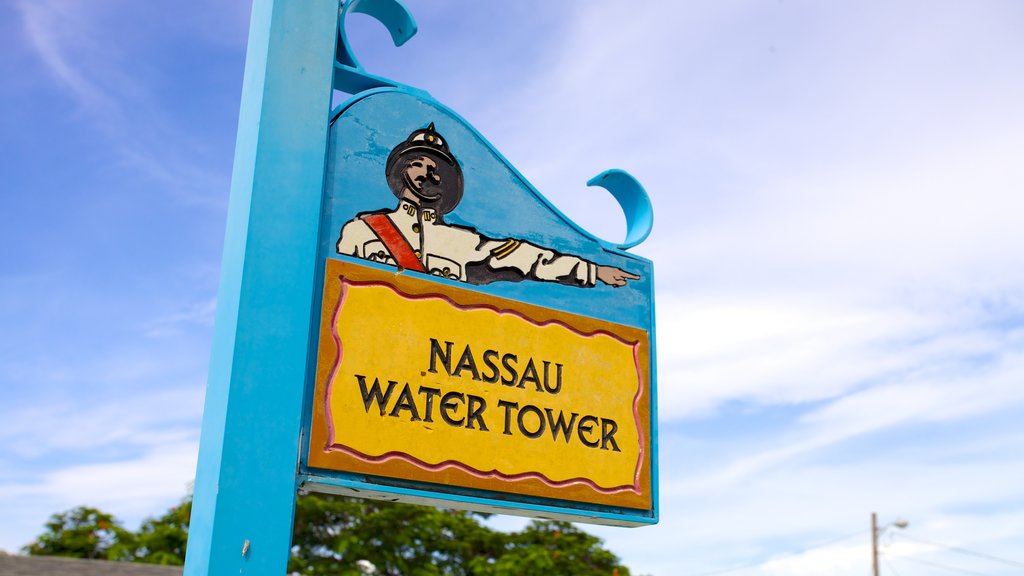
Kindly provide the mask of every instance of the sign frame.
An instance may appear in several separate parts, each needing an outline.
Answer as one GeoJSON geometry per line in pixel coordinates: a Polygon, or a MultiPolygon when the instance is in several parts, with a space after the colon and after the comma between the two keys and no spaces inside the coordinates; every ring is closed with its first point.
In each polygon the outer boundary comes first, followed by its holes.
{"type": "MultiPolygon", "coordinates": [[[[637,423],[642,420],[647,426],[640,434],[643,447],[640,451],[636,481],[638,485],[650,486],[650,492],[641,490],[638,496],[648,498],[647,504],[621,505],[594,503],[540,495],[514,494],[507,491],[440,484],[418,479],[376,476],[363,473],[318,469],[317,462],[310,463],[311,454],[324,442],[324,434],[310,429],[314,423],[323,424],[323,415],[316,416],[321,393],[307,394],[306,411],[307,417],[303,426],[303,447],[300,464],[300,481],[305,489],[341,495],[408,502],[460,509],[617,526],[639,526],[657,523],[657,463],[653,453],[657,448],[657,428],[652,419],[656,417],[653,381],[654,363],[648,361],[638,383],[644,388],[637,423]],[[648,439],[642,436],[648,429],[651,435],[648,439]]],[[[506,312],[499,300],[474,292],[455,295],[453,288],[440,283],[425,289],[426,281],[413,277],[407,278],[390,270],[358,266],[353,271],[356,282],[382,281],[398,291],[420,298],[427,296],[456,297],[460,306],[488,308],[506,312]]],[[[336,296],[322,298],[322,318],[326,325],[321,330],[320,345],[333,354],[332,345],[324,342],[324,334],[334,310],[336,296]]],[[[568,315],[557,310],[517,304],[518,310],[528,310],[536,318],[564,320],[568,315]]],[[[650,360],[653,354],[650,342],[640,342],[642,356],[650,360]]],[[[352,269],[346,260],[333,261],[339,270],[352,269]]],[[[642,330],[623,326],[619,329],[638,335],[642,330]]],[[[318,367],[322,374],[332,367],[323,365],[318,367]]]]}

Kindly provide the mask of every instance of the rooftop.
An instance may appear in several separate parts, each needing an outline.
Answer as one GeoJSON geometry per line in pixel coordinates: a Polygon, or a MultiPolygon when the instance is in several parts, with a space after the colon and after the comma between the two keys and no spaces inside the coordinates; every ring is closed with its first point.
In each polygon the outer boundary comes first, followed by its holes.
{"type": "Polygon", "coordinates": [[[11,555],[0,552],[0,576],[182,576],[183,570],[181,566],[162,566],[142,563],[116,562],[47,556],[31,556],[11,555]]]}

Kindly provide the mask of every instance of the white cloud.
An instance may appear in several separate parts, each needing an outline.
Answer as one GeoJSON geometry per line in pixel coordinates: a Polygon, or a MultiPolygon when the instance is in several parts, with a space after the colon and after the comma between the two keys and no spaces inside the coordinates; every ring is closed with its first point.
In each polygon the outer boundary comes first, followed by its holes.
{"type": "Polygon", "coordinates": [[[154,338],[180,334],[185,327],[200,326],[212,328],[216,307],[216,297],[208,300],[187,305],[184,309],[159,317],[145,323],[144,331],[147,337],[154,338]]]}
{"type": "Polygon", "coordinates": [[[947,300],[946,306],[891,303],[885,307],[848,304],[842,301],[813,302],[813,292],[802,302],[796,297],[770,299],[738,293],[715,297],[678,297],[669,293],[658,302],[659,405],[661,419],[713,415],[718,407],[729,402],[746,402],[755,405],[796,405],[835,398],[871,386],[899,383],[916,385],[908,393],[962,388],[967,381],[990,382],[991,390],[976,382],[970,386],[979,398],[995,398],[997,393],[1007,392],[1006,403],[1017,397],[1008,385],[994,382],[1012,382],[1019,377],[1018,359],[1011,353],[1019,346],[1022,328],[999,326],[1004,314],[1021,314],[1015,306],[987,310],[947,300]]]}
{"type": "Polygon", "coordinates": [[[801,421],[816,426],[825,425],[846,435],[898,424],[954,420],[1018,406],[1024,401],[1024,389],[1019,385],[1024,379],[1024,356],[1010,353],[992,366],[988,366],[964,375],[930,375],[923,379],[909,378],[850,394],[804,417],[801,421]]]}
{"type": "Polygon", "coordinates": [[[82,505],[92,506],[114,515],[132,529],[137,528],[139,522],[146,517],[158,515],[186,495],[189,483],[194,477],[198,447],[196,439],[186,441],[163,438],[152,438],[153,445],[137,457],[106,462],[60,467],[19,484],[0,483],[0,500],[17,504],[5,511],[5,521],[0,528],[0,550],[15,551],[32,539],[24,530],[31,525],[36,527],[35,535],[42,533],[44,521],[52,514],[82,505]]]}
{"type": "MultiPolygon", "coordinates": [[[[162,27],[164,36],[176,27],[166,23],[176,21],[151,12],[146,20],[130,19],[132,6],[113,1],[82,3],[53,0],[23,0],[17,4],[25,34],[44,66],[67,92],[75,120],[92,126],[117,153],[107,170],[117,173],[123,181],[128,174],[145,176],[147,187],[154,187],[184,203],[224,208],[224,192],[228,186],[225,166],[211,167],[207,162],[212,148],[191,130],[181,128],[153,82],[141,70],[127,71],[132,54],[150,52],[153,62],[160,62],[154,55],[167,48],[156,45],[152,39],[162,36],[157,34],[135,33],[150,27],[162,27]],[[106,27],[125,27],[116,42],[111,42],[106,27]]],[[[217,3],[214,10],[204,10],[203,22],[234,22],[239,27],[237,9],[217,3]]],[[[191,26],[182,31],[209,41],[214,37],[202,26],[191,26]]],[[[229,34],[222,34],[215,44],[222,44],[229,34]]],[[[194,42],[198,37],[183,37],[194,42]]]]}
{"type": "Polygon", "coordinates": [[[662,524],[634,530],[594,528],[636,573],[695,574],[752,563],[758,566],[736,574],[865,574],[869,568],[869,511],[909,516],[914,531],[944,519],[953,533],[970,534],[984,518],[993,518],[992,532],[979,534],[974,547],[1003,546],[1021,520],[1022,437],[999,423],[1021,412],[1024,231],[1018,216],[1023,210],[1024,80],[1015,72],[1024,53],[1012,7],[899,3],[853,9],[832,4],[735,2],[694,4],[582,2],[562,33],[542,40],[551,48],[550,68],[493,90],[491,97],[465,114],[552,202],[586,227],[612,239],[622,230],[615,202],[584,191],[583,181],[607,167],[625,168],[639,177],[655,203],[655,229],[650,239],[636,251],[655,260],[658,282],[659,413],[662,420],[662,524]],[[812,546],[860,529],[859,538],[807,551],[812,546]]]}
{"type": "Polygon", "coordinates": [[[100,398],[94,397],[95,402],[83,406],[80,401],[58,397],[46,398],[45,404],[19,406],[17,410],[4,410],[0,439],[10,453],[24,458],[31,457],[60,458],[60,454],[75,453],[75,461],[95,452],[101,453],[113,449],[134,451],[158,447],[165,443],[175,443],[198,437],[197,425],[202,413],[202,390],[197,388],[160,389],[149,392],[143,391],[134,395],[100,398]]]}
{"type": "Polygon", "coordinates": [[[82,505],[93,506],[113,514],[133,528],[145,517],[159,514],[186,494],[186,484],[194,478],[198,446],[198,424],[202,410],[202,392],[199,388],[143,391],[131,396],[95,398],[87,402],[51,397],[43,405],[29,406],[22,403],[17,410],[4,410],[0,418],[0,443],[6,448],[0,463],[0,500],[5,506],[5,523],[0,528],[0,550],[16,551],[42,530],[44,521],[52,514],[82,505]]]}
{"type": "Polygon", "coordinates": [[[586,3],[556,46],[559,59],[509,94],[499,93],[484,116],[502,146],[541,190],[588,227],[605,230],[615,204],[596,203],[581,191],[584,179],[613,165],[634,171],[652,194],[656,211],[655,232],[642,252],[657,256],[660,277],[673,283],[824,288],[878,292],[943,280],[961,283],[984,276],[1022,280],[1019,250],[1024,234],[1013,217],[1024,207],[1024,166],[1016,160],[1024,146],[1024,112],[1014,103],[1024,98],[1024,80],[1008,72],[1022,50],[998,14],[946,5],[924,16],[908,6],[852,11],[820,5],[739,3],[632,6],[627,19],[615,3],[586,3]],[[537,145],[540,132],[559,134],[555,142],[537,145]],[[968,34],[988,34],[985,46],[968,34]],[[973,82],[950,82],[959,74],[973,82]]]}
{"type": "MultiPolygon", "coordinates": [[[[1013,543],[1018,542],[1024,510],[999,505],[1020,500],[1024,495],[1018,480],[1024,472],[1024,436],[1018,433],[1005,448],[1017,456],[1010,458],[989,454],[990,446],[971,439],[953,440],[946,446],[915,443],[903,449],[888,449],[884,446],[907,440],[907,434],[892,433],[873,444],[872,452],[853,457],[824,453],[762,467],[756,474],[737,476],[723,474],[738,451],[743,458],[743,443],[731,440],[721,454],[714,450],[708,456],[686,451],[687,460],[663,460],[662,502],[667,505],[660,525],[632,530],[586,527],[604,538],[611,549],[622,555],[636,573],[693,575],[753,564],[737,574],[817,573],[855,576],[866,572],[869,566],[870,511],[877,510],[882,525],[901,517],[911,521],[906,534],[1014,558],[1013,543]],[[950,512],[975,508],[977,512],[950,512]]],[[[788,441],[769,432],[770,439],[752,437],[758,430],[745,437],[749,445],[788,441]]],[[[722,444],[710,438],[704,441],[713,446],[722,444]]]]}
{"type": "Polygon", "coordinates": [[[897,357],[903,350],[885,353],[883,343],[921,334],[924,321],[898,311],[888,316],[880,311],[837,308],[808,302],[792,302],[738,296],[732,299],[680,299],[669,294],[658,302],[659,401],[662,419],[671,419],[689,415],[710,415],[721,403],[732,401],[793,404],[830,398],[854,388],[870,377],[886,373],[907,362],[897,357]]]}
{"type": "Polygon", "coordinates": [[[798,576],[809,575],[814,576],[824,574],[863,574],[864,559],[870,555],[869,547],[865,545],[847,545],[845,546],[836,546],[809,551],[798,555],[768,560],[759,568],[764,574],[798,576]]]}
{"type": "Polygon", "coordinates": [[[187,486],[194,476],[198,445],[196,441],[170,441],[162,438],[158,446],[151,447],[136,458],[70,466],[43,474],[40,483],[0,486],[0,494],[6,498],[17,498],[24,504],[30,499],[44,502],[50,513],[79,505],[91,505],[127,517],[138,517],[159,513],[160,506],[154,506],[154,502],[165,502],[171,494],[179,494],[179,498],[185,496],[187,486]]]}
{"type": "Polygon", "coordinates": [[[72,50],[93,51],[98,48],[94,30],[89,30],[88,5],[71,2],[50,2],[22,0],[16,6],[21,13],[27,37],[49,71],[79,99],[88,106],[103,110],[109,114],[115,111],[116,106],[106,91],[89,78],[81,67],[67,59],[65,51],[69,46],[72,50]]]}

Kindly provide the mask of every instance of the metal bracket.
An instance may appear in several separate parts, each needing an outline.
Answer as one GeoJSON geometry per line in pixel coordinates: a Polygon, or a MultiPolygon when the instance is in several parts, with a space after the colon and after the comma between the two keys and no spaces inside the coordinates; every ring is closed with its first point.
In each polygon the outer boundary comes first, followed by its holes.
{"type": "Polygon", "coordinates": [[[363,13],[372,17],[381,22],[390,33],[395,46],[401,46],[417,33],[417,25],[409,9],[399,0],[348,0],[341,8],[333,88],[351,94],[355,94],[369,89],[385,87],[400,87],[411,88],[392,80],[367,72],[356,58],[350,45],[345,27],[346,16],[351,12],[363,13]]]}

